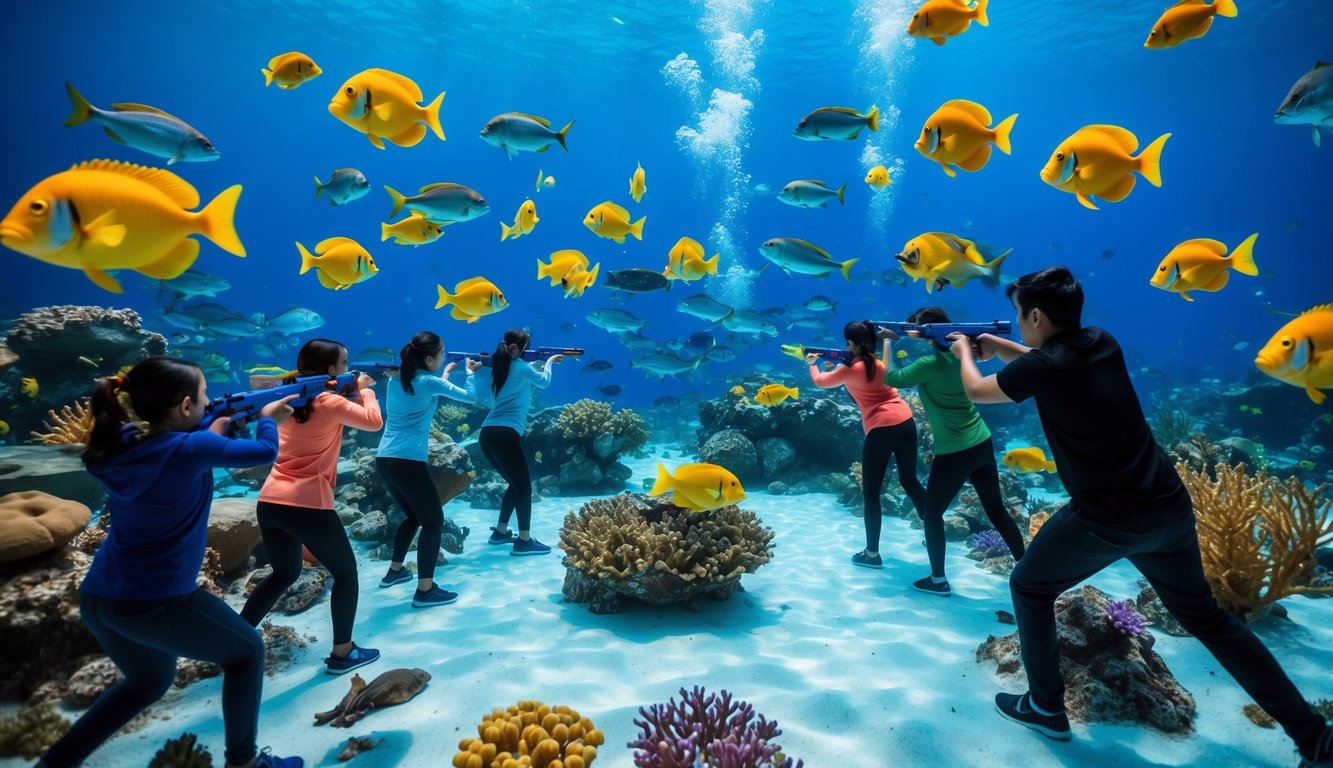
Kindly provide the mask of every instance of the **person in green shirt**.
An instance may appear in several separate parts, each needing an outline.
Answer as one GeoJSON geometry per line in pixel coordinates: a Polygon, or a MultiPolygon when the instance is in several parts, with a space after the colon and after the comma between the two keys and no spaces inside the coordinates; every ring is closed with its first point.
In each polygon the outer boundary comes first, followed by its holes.
{"type": "MultiPolygon", "coordinates": [[[[943,515],[958,494],[965,480],[971,483],[989,520],[1004,540],[1016,560],[1024,555],[1024,542],[1018,527],[1005,508],[1000,489],[997,464],[991,433],[963,389],[959,361],[939,342],[931,342],[932,351],[904,367],[886,371],[884,383],[892,387],[916,387],[934,435],[934,459],[929,471],[923,521],[931,575],[916,581],[913,586],[922,592],[948,597],[952,592],[944,571],[944,534],[943,515]]],[[[906,320],[910,323],[951,323],[944,310],[938,307],[925,307],[914,311],[906,320]]],[[[885,338],[885,361],[892,366],[889,338],[885,338]]]]}

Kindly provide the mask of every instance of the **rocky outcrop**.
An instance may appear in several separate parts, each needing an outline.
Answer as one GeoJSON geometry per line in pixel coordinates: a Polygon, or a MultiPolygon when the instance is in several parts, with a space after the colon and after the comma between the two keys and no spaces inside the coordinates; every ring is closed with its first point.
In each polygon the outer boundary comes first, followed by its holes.
{"type": "Polygon", "coordinates": [[[764,475],[757,448],[751,440],[737,429],[725,429],[713,434],[699,449],[700,462],[716,464],[729,470],[744,484],[759,483],[764,475]]]}
{"type": "Polygon", "coordinates": [[[91,518],[91,512],[87,506],[38,491],[25,491],[0,496],[0,563],[18,561],[64,546],[82,532],[91,518]]]}
{"type": "Polygon", "coordinates": [[[210,513],[206,546],[219,552],[221,571],[229,574],[240,570],[248,565],[251,555],[263,538],[256,517],[256,500],[252,498],[225,498],[213,500],[210,513]]]}
{"type": "Polygon", "coordinates": [[[25,563],[22,573],[0,575],[0,658],[22,661],[5,667],[12,671],[0,676],[0,698],[26,698],[39,684],[54,678],[65,679],[81,665],[80,660],[91,654],[100,654],[100,646],[80,620],[78,603],[79,587],[92,561],[92,556],[72,547],[66,547],[25,563]]]}

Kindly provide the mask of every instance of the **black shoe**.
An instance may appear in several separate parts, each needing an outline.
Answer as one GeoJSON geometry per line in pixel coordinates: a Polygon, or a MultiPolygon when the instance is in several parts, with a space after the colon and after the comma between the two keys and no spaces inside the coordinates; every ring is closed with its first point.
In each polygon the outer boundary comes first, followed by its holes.
{"type": "Polygon", "coordinates": [[[340,675],[371,663],[379,659],[381,653],[376,649],[358,647],[353,642],[353,649],[345,656],[340,657],[332,654],[325,659],[327,673],[333,675],[340,675]]]}
{"type": "Polygon", "coordinates": [[[928,576],[914,582],[912,586],[917,590],[943,597],[951,597],[951,588],[947,580],[939,583],[933,581],[933,578],[928,576]]]}
{"type": "Polygon", "coordinates": [[[867,555],[864,550],[855,554],[851,558],[851,562],[855,565],[868,568],[879,569],[883,569],[883,564],[881,556],[877,554],[873,556],[867,555]]]}
{"type": "Polygon", "coordinates": [[[510,555],[514,556],[532,556],[549,554],[552,548],[542,543],[534,537],[530,537],[527,541],[519,539],[514,542],[510,555]]]}
{"type": "Polygon", "coordinates": [[[416,590],[412,603],[413,607],[424,608],[445,605],[455,602],[458,598],[458,594],[442,589],[437,585],[433,585],[428,591],[416,590]]]}
{"type": "Polygon", "coordinates": [[[1312,757],[1308,758],[1303,758],[1300,764],[1300,768],[1333,768],[1333,727],[1326,727],[1312,757]]]}
{"type": "Polygon", "coordinates": [[[488,540],[488,544],[494,545],[509,544],[513,543],[517,537],[513,531],[508,529],[502,534],[498,531],[497,527],[491,527],[492,532],[488,540]]]}
{"type": "Polygon", "coordinates": [[[405,566],[395,571],[390,569],[379,583],[379,588],[387,588],[410,580],[414,578],[413,574],[405,566]]]}
{"type": "Polygon", "coordinates": [[[1049,738],[1059,741],[1069,741],[1072,735],[1067,717],[1064,711],[1049,715],[1040,714],[1032,708],[1029,692],[1021,695],[1000,693],[995,696],[996,708],[1002,716],[1036,731],[1049,738]]]}

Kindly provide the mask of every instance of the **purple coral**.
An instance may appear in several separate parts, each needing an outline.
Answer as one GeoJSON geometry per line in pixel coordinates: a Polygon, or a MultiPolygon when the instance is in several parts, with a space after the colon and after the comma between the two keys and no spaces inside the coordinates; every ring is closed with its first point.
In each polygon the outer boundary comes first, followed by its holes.
{"type": "Polygon", "coordinates": [[[971,535],[969,543],[973,550],[980,551],[986,558],[999,556],[1009,552],[1008,546],[998,532],[992,529],[988,529],[971,535]]]}
{"type": "Polygon", "coordinates": [[[721,768],[803,768],[803,762],[787,758],[779,765],[774,762],[781,745],[769,742],[782,733],[775,722],[757,714],[748,702],[734,701],[729,691],[723,690],[718,694],[707,694],[700,685],[689,692],[680,688],[681,702],[672,698],[665,704],[654,704],[646,710],[641,707],[639,713],[645,719],[633,721],[642,729],[642,735],[627,745],[634,750],[634,763],[639,768],[693,768],[696,763],[721,768]]]}
{"type": "Polygon", "coordinates": [[[1106,607],[1106,615],[1115,628],[1128,635],[1139,635],[1147,632],[1147,623],[1143,616],[1138,612],[1134,604],[1129,599],[1122,601],[1108,600],[1106,607]]]}

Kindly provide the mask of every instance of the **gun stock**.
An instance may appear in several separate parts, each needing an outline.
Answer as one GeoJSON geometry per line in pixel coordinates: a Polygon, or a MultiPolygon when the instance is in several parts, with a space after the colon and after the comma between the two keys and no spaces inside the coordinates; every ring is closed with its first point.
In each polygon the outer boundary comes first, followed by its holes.
{"type": "MultiPolygon", "coordinates": [[[[579,357],[586,353],[583,348],[538,346],[524,350],[520,358],[528,362],[543,361],[557,354],[569,357],[579,357]]],[[[493,352],[446,352],[446,359],[451,362],[461,363],[467,359],[479,360],[483,366],[490,366],[493,352]]]]}
{"type": "Polygon", "coordinates": [[[944,344],[948,344],[948,336],[957,333],[973,339],[982,334],[988,334],[1000,336],[1008,336],[1012,333],[1010,321],[994,321],[982,323],[915,323],[891,321],[872,321],[872,324],[880,328],[889,330],[900,336],[907,336],[914,332],[921,337],[944,344]]]}
{"type": "Polygon", "coordinates": [[[295,408],[303,406],[316,396],[325,392],[356,391],[356,375],[350,372],[334,377],[319,375],[298,378],[292,383],[257,389],[233,394],[229,393],[209,401],[205,408],[204,416],[197,428],[206,429],[220,417],[230,417],[234,420],[227,430],[229,435],[234,433],[237,422],[255,417],[266,405],[291,395],[298,396],[288,404],[295,408]]]}

